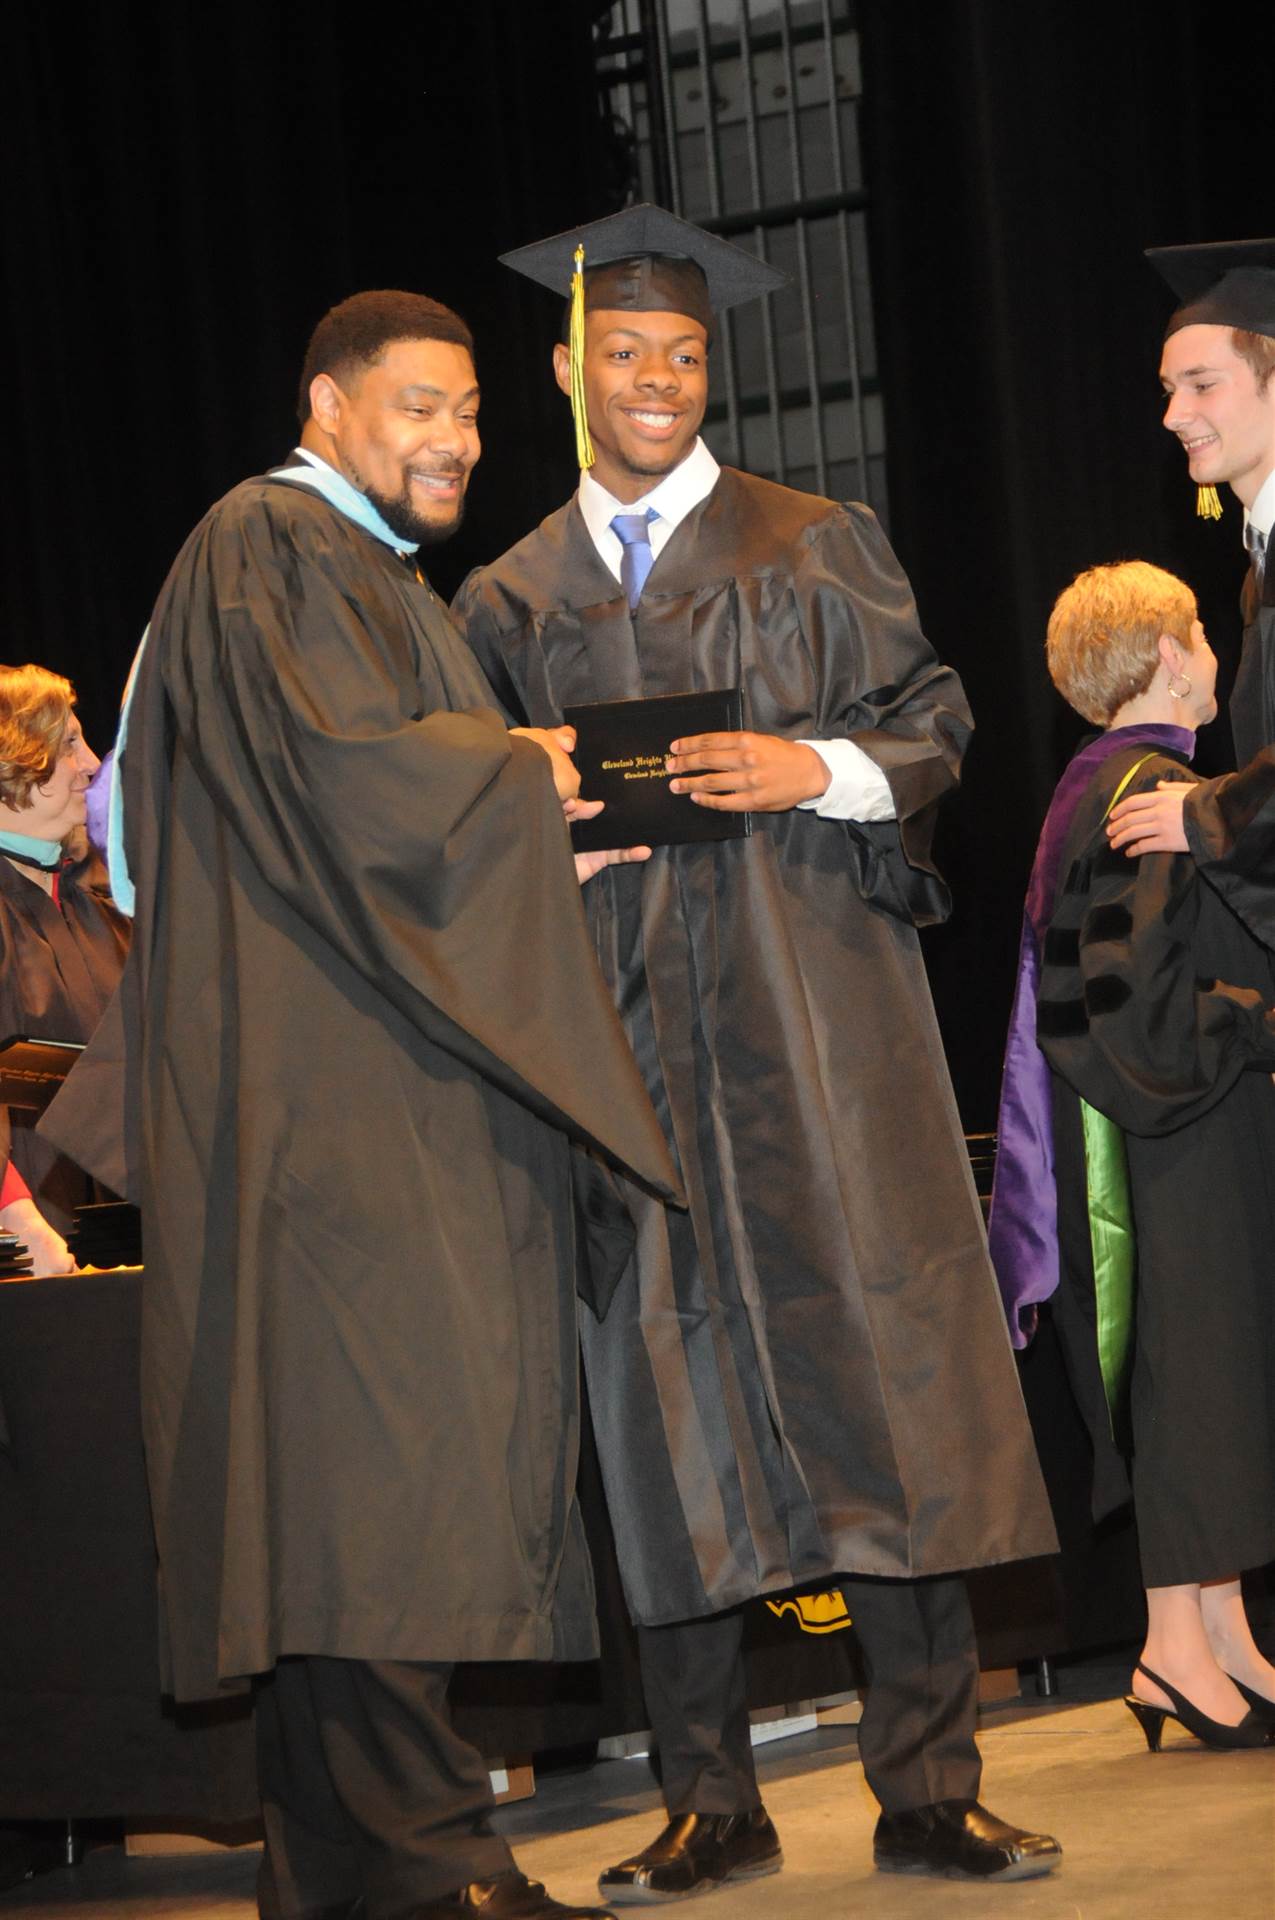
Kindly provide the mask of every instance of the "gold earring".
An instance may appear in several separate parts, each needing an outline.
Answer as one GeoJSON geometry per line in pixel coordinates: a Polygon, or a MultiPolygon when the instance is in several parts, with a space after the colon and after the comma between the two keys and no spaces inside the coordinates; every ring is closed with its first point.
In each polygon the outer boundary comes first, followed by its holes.
{"type": "Polygon", "coordinates": [[[1170,672],[1167,689],[1170,696],[1178,700],[1182,700],[1190,694],[1192,687],[1191,680],[1187,676],[1170,672]],[[1181,687],[1175,687],[1174,682],[1175,678],[1181,681],[1181,687]]]}

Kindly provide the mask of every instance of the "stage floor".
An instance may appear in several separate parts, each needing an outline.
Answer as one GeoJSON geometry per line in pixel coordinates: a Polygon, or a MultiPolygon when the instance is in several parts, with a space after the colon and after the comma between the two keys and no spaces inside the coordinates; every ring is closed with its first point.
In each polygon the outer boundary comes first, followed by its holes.
{"type": "MultiPolygon", "coordinates": [[[[1066,1852],[1063,1868],[1049,1879],[996,1888],[875,1874],[870,1861],[875,1808],[858,1765],[853,1729],[832,1728],[770,1745],[759,1756],[765,1798],[784,1842],[787,1864],[782,1874],[707,1896],[689,1909],[715,1920],[827,1920],[828,1914],[871,1915],[878,1920],[981,1920],[989,1913],[1015,1920],[1212,1920],[1270,1920],[1275,1911],[1275,1750],[1212,1755],[1183,1735],[1152,1757],[1124,1706],[1110,1696],[1077,1704],[1073,1694],[1055,1703],[998,1708],[984,1718],[985,1801],[1002,1816],[1056,1832],[1066,1852]]],[[[524,1870],[545,1881],[557,1898],[591,1898],[598,1868],[642,1846],[659,1824],[658,1800],[644,1761],[629,1760],[543,1777],[535,1798],[501,1815],[524,1870]]],[[[120,1848],[96,1848],[77,1869],[58,1872],[0,1896],[4,1914],[45,1913],[75,1920],[251,1920],[255,1853],[127,1859],[120,1848]]]]}

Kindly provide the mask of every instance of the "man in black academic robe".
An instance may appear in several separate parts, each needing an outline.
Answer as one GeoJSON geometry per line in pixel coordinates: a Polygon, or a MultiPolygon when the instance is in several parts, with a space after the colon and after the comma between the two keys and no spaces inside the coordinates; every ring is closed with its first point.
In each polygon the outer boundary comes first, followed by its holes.
{"type": "Polygon", "coordinates": [[[1191,852],[1198,865],[1238,909],[1255,880],[1258,935],[1275,942],[1275,894],[1263,899],[1275,873],[1268,826],[1275,776],[1275,569],[1267,551],[1275,530],[1275,240],[1153,249],[1148,256],[1183,302],[1169,319],[1159,372],[1167,395],[1164,424],[1184,445],[1192,478],[1219,514],[1215,487],[1227,483],[1244,508],[1244,542],[1250,561],[1242,592],[1243,642],[1228,713],[1241,774],[1131,796],[1114,808],[1108,830],[1113,844],[1130,852],[1191,852]]]}
{"type": "MultiPolygon", "coordinates": [[[[127,711],[123,766],[125,848],[136,895],[136,935],[120,1001],[127,1049],[127,1182],[144,1219],[143,1416],[161,1576],[167,1687],[193,1701],[254,1674],[266,1843],[259,1899],[267,1916],[580,1916],[523,1879],[490,1824],[486,1764],[450,1729],[444,1697],[453,1661],[591,1657],[596,1646],[590,1573],[573,1492],[578,1422],[568,1135],[599,1149],[666,1194],[676,1186],[667,1151],[591,955],[555,777],[568,793],[573,774],[548,737],[511,736],[480,671],[416,564],[415,549],[454,527],[478,447],[472,347],[463,321],[416,295],[365,294],[342,304],[316,330],[303,381],[302,446],[285,468],[235,487],[193,531],[159,596],[127,711]]],[[[96,1097],[92,1060],[64,1092],[59,1137],[73,1133],[76,1087],[96,1097]]]]}
{"type": "Polygon", "coordinates": [[[602,1876],[611,1901],[670,1898],[779,1865],[779,1842],[757,1795],[742,1677],[740,1603],[812,1582],[841,1581],[871,1675],[859,1747],[883,1811],[875,1848],[882,1867],[1021,1876],[1056,1865],[1056,1842],[1006,1826],[977,1806],[976,1651],[960,1569],[1053,1551],[1054,1536],[1016,1378],[915,929],[944,915],[948,896],[929,855],[936,800],[953,785],[971,723],[959,682],[923,640],[908,585],[872,514],[719,468],[699,439],[712,308],[763,289],[777,275],[657,209],[638,208],[510,259],[564,292],[576,243],[584,243],[584,354],[558,349],[558,383],[588,398],[580,493],[501,559],[469,577],[457,604],[479,658],[510,707],[545,725],[571,704],[738,686],[746,731],[681,741],[669,764],[685,806],[751,810],[751,837],[657,848],[649,863],[606,873],[588,900],[597,952],[688,1188],[689,1216],[633,1192],[637,1254],[603,1318],[583,1314],[583,1347],[601,1464],[671,1821],[655,1844],[602,1876]]]}

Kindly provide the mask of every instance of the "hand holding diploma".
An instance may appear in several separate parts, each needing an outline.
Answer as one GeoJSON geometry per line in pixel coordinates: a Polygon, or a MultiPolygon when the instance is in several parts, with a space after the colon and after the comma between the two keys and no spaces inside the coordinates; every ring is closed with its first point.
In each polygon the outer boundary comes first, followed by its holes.
{"type": "MultiPolygon", "coordinates": [[[[636,845],[631,847],[579,852],[574,855],[577,878],[582,886],[606,866],[644,861],[650,858],[652,850],[648,845],[636,845]]],[[[569,820],[588,820],[597,816],[605,808],[605,802],[576,801],[566,803],[564,810],[569,820]]]]}
{"type": "Polygon", "coordinates": [[[830,776],[825,760],[808,745],[776,736],[744,731],[707,733],[674,740],[666,762],[673,792],[688,795],[698,805],[724,811],[786,811],[825,792],[830,776]]]}
{"type": "MultiPolygon", "coordinates": [[[[549,756],[553,767],[556,791],[563,802],[563,813],[568,822],[591,820],[603,811],[606,802],[582,800],[579,796],[580,776],[569,756],[576,746],[576,730],[571,726],[565,725],[556,729],[514,728],[510,732],[535,740],[549,756]]],[[[639,846],[601,850],[574,854],[578,882],[582,885],[608,865],[630,863],[648,859],[652,850],[649,846],[639,846]]]]}
{"type": "Polygon", "coordinates": [[[532,739],[546,752],[551,762],[556,790],[560,799],[565,803],[574,801],[580,790],[580,776],[570,756],[576,746],[576,731],[570,725],[552,729],[524,727],[510,729],[511,735],[532,739]]]}

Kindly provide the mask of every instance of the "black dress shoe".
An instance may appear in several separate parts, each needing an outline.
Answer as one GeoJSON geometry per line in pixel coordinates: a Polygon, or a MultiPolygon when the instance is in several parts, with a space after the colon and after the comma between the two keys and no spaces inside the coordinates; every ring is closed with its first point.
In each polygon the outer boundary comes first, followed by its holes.
{"type": "Polygon", "coordinates": [[[638,1854],[606,1870],[599,1879],[600,1893],[614,1905],[657,1903],[686,1898],[722,1884],[776,1872],[782,1865],[782,1853],[777,1833],[763,1807],[735,1815],[686,1814],[671,1820],[654,1842],[638,1854]]]}
{"type": "MultiPolygon", "coordinates": [[[[1208,1747],[1219,1750],[1231,1750],[1271,1745],[1275,1737],[1275,1711],[1269,1716],[1251,1706],[1239,1723],[1231,1724],[1215,1721],[1158,1674],[1141,1663],[1135,1670],[1134,1685],[1139,1673],[1165,1693],[1172,1703],[1172,1708],[1164,1708],[1146,1701],[1134,1693],[1125,1696],[1124,1702],[1140,1725],[1151,1753],[1160,1752],[1164,1721],[1174,1720],[1208,1747]]],[[[1249,1698],[1248,1690],[1234,1683],[1249,1698]]]]}
{"type": "Polygon", "coordinates": [[[614,1920],[608,1909],[556,1902],[548,1896],[543,1885],[513,1871],[488,1881],[475,1882],[440,1900],[430,1902],[418,1909],[414,1920],[458,1920],[458,1916],[480,1916],[482,1920],[614,1920]]]}
{"type": "Polygon", "coordinates": [[[928,1874],[949,1878],[1017,1880],[1047,1875],[1062,1862],[1060,1844],[1051,1836],[1028,1832],[1001,1821],[972,1799],[951,1799],[899,1814],[881,1814],[874,1835],[875,1866],[884,1871],[928,1874]]]}

